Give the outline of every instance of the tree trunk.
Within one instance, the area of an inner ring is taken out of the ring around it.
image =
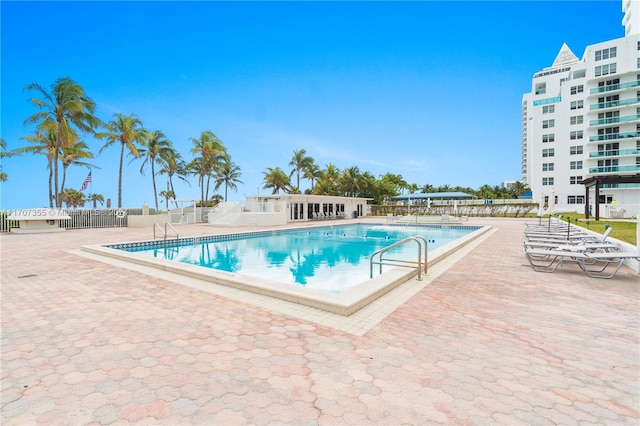
[[[118,193],[118,208],[122,208],[122,196],[121,198],[122,190],[122,178],[123,164],[124,150],[125,146],[124,143],[121,143],[121,150],[120,159],[119,172]]]
[[[156,212],[158,212],[159,209],[158,205],[158,201],[156,185],[155,178],[154,163],[152,160],[151,164],[152,180],[153,184],[153,188],[155,203]]]
[[[53,201],[53,196],[52,187],[53,171],[52,167],[51,160],[49,160],[49,177],[48,181],[49,185],[49,200],[50,208],[54,208]]]

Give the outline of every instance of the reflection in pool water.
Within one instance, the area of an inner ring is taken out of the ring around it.
[[[410,236],[421,235],[429,241],[429,252],[476,230],[477,226],[454,227],[371,225],[353,225],[322,227],[292,231],[282,231],[260,235],[235,235],[221,241],[193,241],[172,245],[169,241],[164,246],[127,248],[126,250],[152,256],[284,283],[294,284],[316,289],[338,293],[369,278],[369,257],[373,252]],[[393,258],[416,260],[417,245],[410,243],[392,250]]]

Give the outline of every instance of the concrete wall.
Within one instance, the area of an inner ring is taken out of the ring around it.
[[[128,223],[128,227],[140,228],[141,227],[147,227],[152,228],[155,222],[161,225],[167,222],[171,222],[170,214],[160,214],[158,215],[129,215],[127,218]]]

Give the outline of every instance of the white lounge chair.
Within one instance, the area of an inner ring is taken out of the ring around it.
[[[551,249],[529,249],[525,251],[525,255],[529,263],[536,272],[554,272],[566,262],[577,264],[585,273],[591,277],[608,279],[614,277],[626,259],[636,259],[640,260],[638,253],[614,251],[615,252],[595,252]],[[612,272],[606,272],[607,269],[611,264],[613,268]]]

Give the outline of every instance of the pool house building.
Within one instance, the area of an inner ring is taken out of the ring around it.
[[[298,222],[353,218],[363,216],[368,213],[367,198],[331,196],[325,195],[285,194],[264,195],[248,196],[244,205],[238,202],[227,202],[219,204],[214,211],[209,213],[208,220],[209,224],[232,226],[259,226],[282,225],[289,223]]]

